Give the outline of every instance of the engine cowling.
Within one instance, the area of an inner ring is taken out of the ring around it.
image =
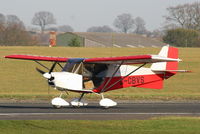
[[[83,79],[82,75],[72,73],[66,72],[52,72],[51,75],[55,78],[51,81],[54,82],[56,88],[57,87],[62,89],[77,90],[82,90],[83,88]]]

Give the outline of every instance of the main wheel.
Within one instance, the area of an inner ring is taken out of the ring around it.
[[[109,109],[111,107],[107,106],[105,106],[101,108],[105,109]]]
[[[59,105],[53,105],[54,108],[59,109],[63,107]]]

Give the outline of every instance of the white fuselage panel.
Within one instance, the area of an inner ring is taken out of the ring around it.
[[[138,68],[138,66],[125,65],[121,65],[121,66],[117,72],[114,76],[114,77],[125,76],[132,72],[134,70]],[[148,68],[143,67],[139,69],[131,74],[132,75],[152,75],[156,73],[154,72],[149,68]],[[113,73],[117,68],[119,65],[110,65],[108,68],[108,72],[106,77],[111,77]]]
[[[81,90],[83,89],[82,84],[82,79],[83,81],[82,75],[72,73],[66,72],[55,72],[51,73],[54,78],[54,80],[53,81],[56,87],[65,89],[76,90]]]

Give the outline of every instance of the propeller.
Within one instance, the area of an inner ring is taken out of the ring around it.
[[[37,68],[36,69],[37,71],[43,75],[44,73],[45,75],[45,72]]]
[[[51,74],[53,71],[57,63],[56,61],[49,70],[49,72],[46,72],[40,69],[36,68],[36,69],[39,73],[43,75],[43,77],[47,79],[48,81],[48,85],[52,85],[53,87],[54,83],[51,81],[55,79],[54,78]],[[48,95],[49,93],[49,86],[48,88]]]
[[[36,68],[37,71],[43,75],[43,77],[44,77],[49,80],[52,81],[54,78],[51,74],[53,71],[57,63],[56,61],[49,70],[49,72],[45,72],[40,69]]]

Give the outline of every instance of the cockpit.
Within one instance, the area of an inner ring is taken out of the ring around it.
[[[99,64],[87,63],[79,62],[81,63],[69,62],[64,66],[63,70],[64,72],[68,72],[77,74],[82,75],[83,79],[83,89],[93,89],[98,87],[103,83],[104,79],[107,74],[108,66],[105,64]]]

